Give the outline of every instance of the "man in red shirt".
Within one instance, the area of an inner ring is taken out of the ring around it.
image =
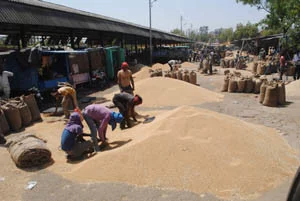
[[[283,54],[281,54],[280,57],[280,65],[279,69],[280,75],[280,80],[282,80],[283,73],[285,72],[286,68],[286,62],[285,58]]]

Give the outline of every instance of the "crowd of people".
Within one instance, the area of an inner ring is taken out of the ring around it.
[[[56,93],[53,93],[54,96],[63,96],[62,104],[65,117],[69,119],[69,120],[62,133],[61,140],[61,149],[66,152],[68,160],[74,160],[81,159],[86,154],[103,150],[108,144],[106,139],[107,128],[110,124],[112,131],[116,130],[117,124],[120,124],[120,129],[131,128],[132,126],[130,118],[137,123],[135,108],[135,106],[142,104],[143,100],[139,95],[134,95],[134,83],[131,72],[127,63],[123,62],[120,70],[117,75],[120,93],[114,95],[112,100],[114,104],[119,110],[119,112],[115,112],[108,108],[100,104],[90,104],[81,111],[78,106],[76,96],[76,91],[70,86],[64,86],[59,88]],[[90,134],[83,134],[83,126],[82,122],[84,119],[90,131]],[[82,137],[85,135],[89,135],[92,140],[86,140]],[[70,114],[68,108],[73,105],[74,112]],[[97,144],[101,142],[100,146]]]

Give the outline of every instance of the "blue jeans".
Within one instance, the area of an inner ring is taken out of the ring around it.
[[[83,111],[83,116],[90,130],[91,134],[91,138],[93,142],[95,151],[99,151],[100,150],[98,145],[97,134],[97,126],[94,120],[90,117]]]

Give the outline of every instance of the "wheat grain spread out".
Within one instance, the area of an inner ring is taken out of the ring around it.
[[[140,95],[143,99],[142,107],[159,107],[170,106],[193,105],[198,105],[207,102],[215,102],[222,101],[223,95],[216,93],[195,85],[179,80],[169,78],[161,77],[154,77],[152,78],[148,78],[135,83],[135,93]],[[104,96],[108,99],[112,99],[114,93]]]
[[[253,199],[276,187],[294,174],[298,164],[295,152],[274,129],[248,123],[229,116],[206,110],[187,106],[183,106],[176,109],[158,115],[155,121],[149,124],[142,124],[126,131],[118,131],[110,136],[110,146],[125,142],[121,147],[102,152],[78,165],[70,172],[64,175],[68,178],[80,181],[121,182],[137,185],[191,191],[199,194],[204,193],[211,193],[222,199]]]
[[[286,86],[286,95],[289,96],[300,96],[300,80],[296,80],[298,81],[294,81],[290,83],[287,85]]]

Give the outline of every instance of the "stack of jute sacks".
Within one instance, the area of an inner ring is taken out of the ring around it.
[[[257,76],[250,76],[252,77],[245,76],[247,77],[241,76],[241,74],[237,72],[236,72],[233,74],[230,73],[225,76],[223,85],[221,90],[222,92],[237,93],[253,93],[257,94],[260,93],[260,89],[261,85],[265,79],[266,78],[261,78]]]
[[[262,61],[257,61],[259,62],[254,62],[252,63],[250,68],[251,68],[253,74],[262,75],[264,75],[267,68],[267,66],[266,62]]]
[[[286,102],[286,95],[285,86],[284,82],[280,81],[276,81],[275,80],[271,81],[264,81],[262,84],[260,88],[260,92],[259,101],[260,103],[266,106],[272,107],[276,107],[279,105],[284,105]]]
[[[220,64],[222,68],[234,68],[235,66],[235,64],[234,59],[228,59],[224,58],[226,59],[221,59]]]
[[[150,69],[149,71],[150,73],[150,77],[162,77],[163,76],[162,69],[158,69],[154,70]]]
[[[197,76],[196,72],[192,70],[192,71],[189,72],[188,70],[179,70],[175,71],[171,71],[171,72],[169,71],[165,72],[164,76],[167,77],[180,80],[196,85],[197,85]]]
[[[40,120],[41,120],[41,117],[39,109],[34,96],[33,94],[26,96],[22,96],[17,98],[6,100],[1,100],[0,103],[0,133],[1,131],[3,135],[7,134],[11,131],[18,131],[22,128],[28,126],[33,122]]]

